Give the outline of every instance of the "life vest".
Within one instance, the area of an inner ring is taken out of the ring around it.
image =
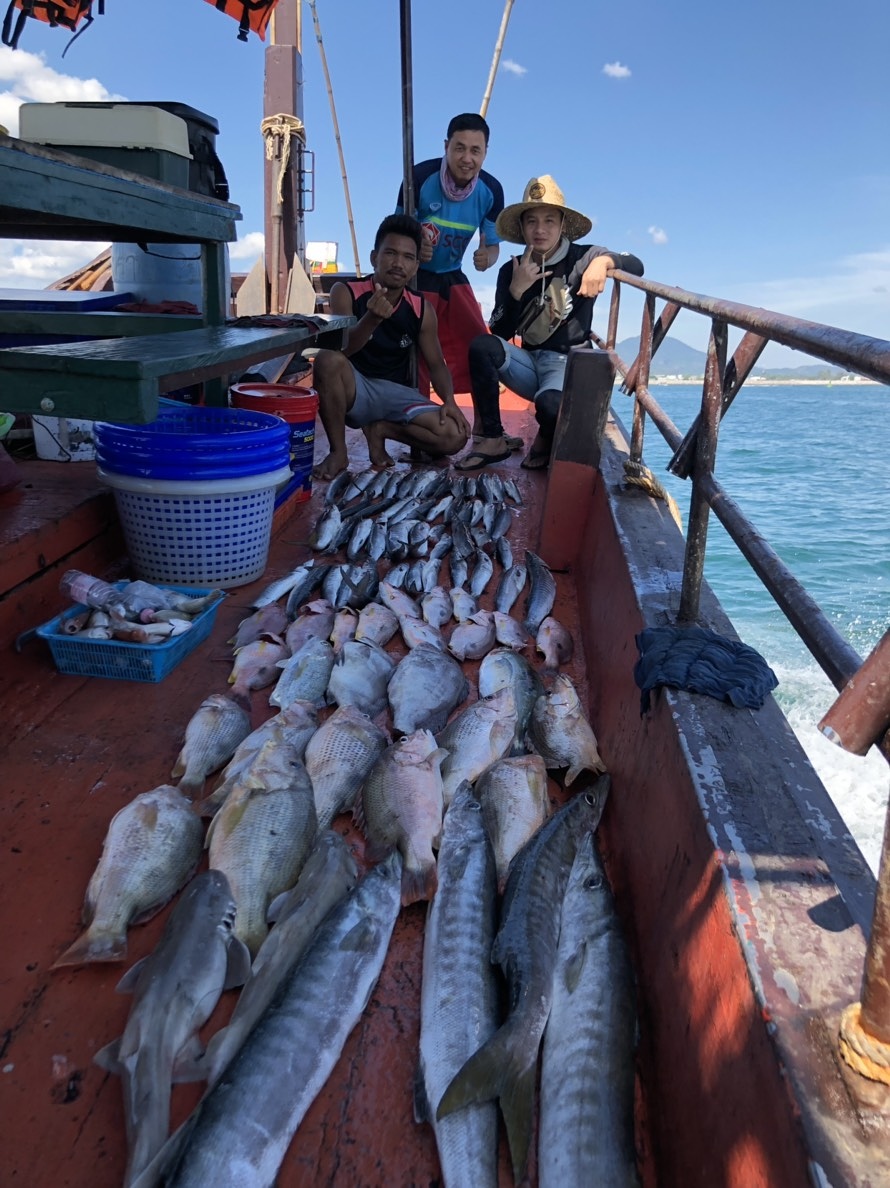
[[[273,10],[279,0],[206,0],[217,9],[239,21],[238,40],[247,41],[249,31],[255,32],[261,40],[265,40],[265,32]]]
[[[61,26],[75,32],[82,20],[88,24],[93,20],[92,11],[94,0],[11,0],[4,18],[2,29],[2,43],[14,49],[18,47],[18,42],[26,21],[29,17],[43,21],[53,27]],[[96,6],[99,13],[104,14],[104,0],[97,0]]]

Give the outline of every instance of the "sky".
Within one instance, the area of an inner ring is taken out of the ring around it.
[[[501,181],[508,203],[518,201],[530,176],[551,173],[572,205],[595,220],[588,241],[639,255],[651,280],[890,339],[890,93],[886,63],[890,13],[886,0],[862,0],[841,7],[833,0],[751,0],[743,7],[706,0],[627,0],[609,5],[590,0],[515,0],[488,116],[493,133],[485,167]],[[70,34],[30,20],[16,52],[0,46],[0,123],[16,133],[20,102],[117,98],[182,101],[217,117],[221,130],[217,146],[243,219],[231,254],[233,271],[247,271],[262,251],[262,111],[264,43],[238,41],[236,23],[203,0],[106,0],[106,10],[63,56]],[[334,93],[363,267],[380,220],[393,209],[402,169],[398,2],[394,0],[316,0]],[[479,109],[503,12],[503,0],[416,0],[412,9],[416,160],[439,156],[450,116]],[[354,262],[329,104],[308,4],[303,3],[303,115],[315,161],[315,210],[307,216],[307,238],[339,243],[338,259],[350,270]],[[92,257],[96,245],[0,241],[0,287],[43,287]],[[704,318],[684,312],[671,335],[703,350],[709,328]],[[619,337],[639,333],[640,297],[625,291]],[[467,269],[484,309],[491,308],[496,272],[476,273],[467,254]],[[808,358],[771,346],[762,364],[802,366]],[[600,301],[595,326],[603,331],[607,302]]]

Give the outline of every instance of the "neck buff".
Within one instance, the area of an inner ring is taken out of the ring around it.
[[[443,155],[440,167],[440,181],[443,192],[450,201],[461,201],[469,197],[474,191],[478,178],[478,173],[466,186],[462,187],[453,179],[447,167],[447,158]]]

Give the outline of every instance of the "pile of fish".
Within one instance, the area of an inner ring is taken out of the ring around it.
[[[310,545],[332,560],[310,559],[262,590],[230,642],[235,650],[229,694],[209,693],[188,722],[170,781],[137,797],[114,817],[85,899],[85,930],[55,965],[125,959],[128,926],[154,912],[188,884],[155,951],[126,975],[119,988],[135,991],[125,1032],[96,1058],[123,1079],[129,1155],[126,1185],[270,1185],[306,1110],[325,1082],[376,984],[400,907],[427,899],[417,1113],[435,1128],[445,1184],[497,1184],[497,1109],[500,1100],[517,1180],[525,1176],[533,1126],[538,1053],[544,1031],[539,1182],[601,1182],[580,1169],[602,1167],[602,1183],[633,1184],[633,993],[625,956],[605,947],[618,932],[592,840],[609,784],[595,738],[571,679],[558,669],[572,658],[572,636],[551,616],[557,587],[545,563],[529,550],[517,565],[506,537],[520,496],[512,481],[489,472],[477,478],[433,470],[346,473],[331,483]],[[168,1141],[172,1080],[205,1079],[208,1087],[193,1115]],[[244,985],[231,1020],[202,1053],[197,1035],[225,988]],[[348,811],[364,835],[364,875],[332,822]],[[546,771],[561,769],[572,799],[551,816]],[[253,693],[266,690],[273,715],[252,729]],[[570,1114],[575,1119],[559,1160],[545,1148]],[[476,700],[460,663],[479,659]],[[498,964],[506,977],[510,1006],[499,1014]],[[494,577],[495,560],[500,569],[491,611],[478,606]],[[522,654],[533,642],[545,661],[540,671]],[[527,585],[524,619],[510,614]],[[579,1076],[549,1075],[570,1060]],[[206,847],[210,870],[192,879]],[[451,586],[438,584],[447,556]],[[275,1092],[283,1076],[294,1092]]]

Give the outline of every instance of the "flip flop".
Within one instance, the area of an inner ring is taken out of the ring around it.
[[[543,452],[530,450],[520,464],[520,467],[527,470],[544,470],[549,466],[550,456],[550,451]]]
[[[508,449],[502,453],[494,455],[484,454],[478,451],[472,451],[454,465],[454,469],[460,472],[471,472],[481,470],[487,466],[509,460],[512,452]],[[469,463],[464,466],[459,463]]]
[[[504,439],[511,452],[522,448],[524,443],[523,438],[516,436],[504,435]],[[475,442],[486,440],[485,435],[481,434],[473,434],[471,439]]]

